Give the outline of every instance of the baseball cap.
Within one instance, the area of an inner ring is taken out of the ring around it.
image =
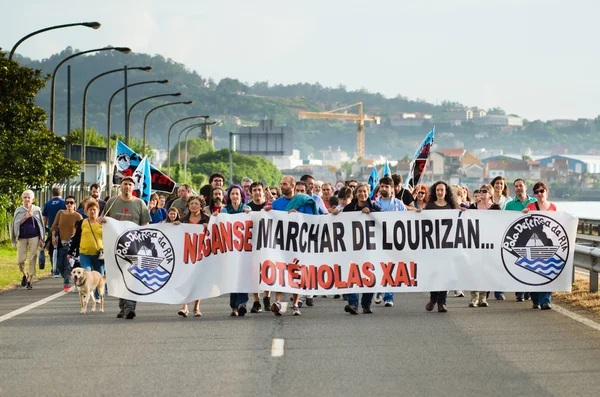
[[[135,180],[130,176],[126,176],[121,180],[121,184],[124,181],[129,181],[133,183],[135,183]]]

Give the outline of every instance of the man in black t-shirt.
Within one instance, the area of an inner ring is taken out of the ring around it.
[[[398,174],[393,174],[392,179],[394,183],[394,187],[395,197],[403,202],[409,208],[407,209],[412,209],[412,203],[415,202],[411,192],[407,189],[402,186],[402,176]]]

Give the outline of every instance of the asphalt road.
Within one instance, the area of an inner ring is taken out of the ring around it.
[[[0,323],[0,384],[2,396],[64,396],[68,395],[113,396],[364,396],[376,394],[390,396],[480,395],[491,396],[596,396],[600,387],[600,332],[553,311],[533,311],[529,302],[517,303],[509,293],[506,301],[490,301],[491,308],[467,308],[468,298],[449,298],[449,313],[426,312],[423,308],[429,296],[421,293],[396,295],[395,308],[374,305],[375,314],[352,316],[343,311],[344,301],[318,297],[313,308],[303,308],[301,317],[284,316],[277,318],[270,313],[250,314],[243,318],[229,318],[228,297],[202,301],[203,318],[183,318],[176,315],[178,306],[139,303],[136,318],[130,321],[116,318],[117,304],[114,298],[108,299],[105,313],[79,314],[78,294],[70,293]],[[35,283],[32,292],[21,288],[0,295],[0,316],[60,291],[62,283],[55,278]],[[275,338],[284,340],[284,355],[272,357],[272,343]]]

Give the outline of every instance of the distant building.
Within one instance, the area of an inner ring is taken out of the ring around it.
[[[432,115],[423,113],[415,112],[399,112],[391,114],[389,117],[391,126],[397,126],[418,127],[422,126],[425,121],[432,119]]]
[[[576,120],[566,119],[554,119],[556,120],[551,120],[551,126],[555,128],[560,128],[569,127],[574,125],[578,122]]]
[[[509,181],[513,181],[518,178],[528,179],[530,172],[530,167],[525,160],[490,160],[485,163],[484,179],[490,181],[497,176],[501,176],[505,178]]]
[[[586,155],[556,155],[539,159],[540,165],[543,168],[555,168],[557,160],[561,160],[566,161],[568,169],[571,173],[581,174],[585,173],[596,174],[600,174],[600,156]]]
[[[474,120],[474,124],[485,126],[504,126],[523,127],[523,118],[515,116],[505,115],[488,115]]]
[[[428,182],[431,182],[443,178],[445,171],[445,156],[438,152],[431,152],[424,172],[424,176]]]

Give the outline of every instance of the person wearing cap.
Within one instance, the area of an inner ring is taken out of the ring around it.
[[[121,180],[121,194],[108,200],[106,204],[106,208],[104,216],[99,218],[97,222],[106,223],[105,217],[109,217],[121,221],[129,221],[141,226],[148,224],[151,219],[150,213],[144,201],[138,198],[133,196],[133,192],[135,184],[134,178],[127,176]],[[121,299],[120,297],[119,302],[120,313],[116,316],[119,318],[133,319],[136,315],[135,311],[136,307],[136,302],[131,300]]]

